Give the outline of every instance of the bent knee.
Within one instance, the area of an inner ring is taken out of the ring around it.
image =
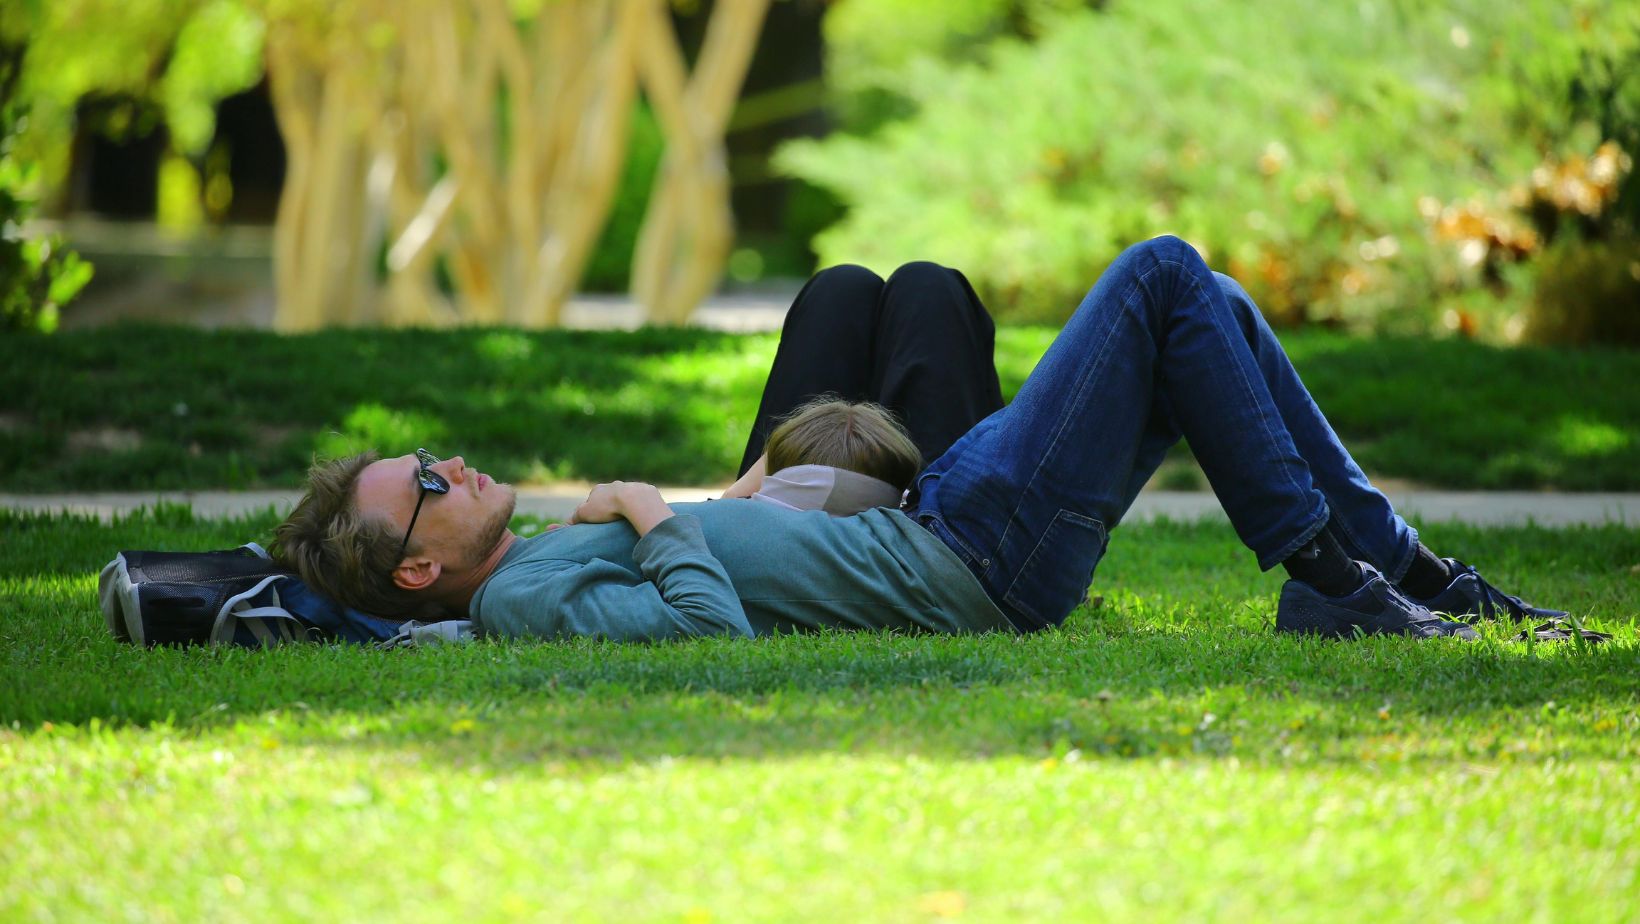
[[[885,283],[874,271],[857,264],[839,264],[816,271],[811,277],[808,285],[818,288],[851,287],[862,287],[879,288]]]
[[[877,302],[883,290],[884,282],[878,275],[865,267],[854,264],[841,264],[820,270],[810,278],[788,312],[783,329],[789,332],[795,324],[804,323],[803,319],[817,312],[834,321],[842,314],[855,314],[868,318],[874,313]]]
[[[889,282],[913,283],[934,280],[942,281],[948,278],[952,270],[936,262],[923,260],[907,262],[898,267],[889,277]]]
[[[1181,238],[1171,234],[1163,234],[1131,246],[1129,250],[1134,253],[1147,256],[1161,262],[1185,262],[1202,260],[1198,251],[1190,244]]]
[[[1212,275],[1221,293],[1237,318],[1246,327],[1265,322],[1262,312],[1249,294],[1239,282],[1229,275],[1214,271]]]
[[[894,315],[910,314],[925,318],[972,313],[988,319],[988,314],[973,293],[964,276],[957,270],[929,261],[916,261],[902,265],[891,274],[884,288],[884,310]]]
[[[1177,236],[1166,234],[1129,246],[1118,259],[1125,269],[1142,278],[1152,277],[1178,284],[1191,284],[1202,281],[1210,269],[1195,248]]]

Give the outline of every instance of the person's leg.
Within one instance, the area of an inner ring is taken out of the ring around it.
[[[1462,562],[1442,558],[1421,543],[1417,531],[1396,514],[1387,498],[1375,488],[1352,458],[1309,393],[1252,299],[1234,279],[1221,274],[1214,274],[1257,361],[1285,423],[1327,501],[1332,514],[1327,529],[1351,557],[1371,563],[1419,603],[1436,612],[1464,616],[1495,617],[1539,621],[1567,615],[1562,611],[1538,607],[1499,590]]]
[[[943,454],[955,439],[1003,404],[993,358],[994,326],[989,315],[960,272],[920,261],[899,267],[886,282],[862,267],[848,265],[824,269],[809,281],[790,308],[740,468],[742,474],[762,455],[765,440],[781,418],[813,398],[828,393],[852,401],[869,400],[886,406],[905,426],[927,462]]]
[[[1299,377],[1288,356],[1251,297],[1234,278],[1216,272],[1212,274],[1233,315],[1235,328],[1246,342],[1282,420],[1310,470],[1312,479],[1326,498],[1331,515],[1329,527],[1352,558],[1371,563],[1393,581],[1404,574],[1418,546],[1417,532],[1395,513],[1387,499],[1369,481],[1343,445]],[[1134,498],[1181,435],[1164,391],[1156,391],[1152,410],[1136,456],[1136,464],[1126,493]]]
[[[1351,557],[1374,564],[1391,582],[1399,581],[1411,563],[1418,546],[1418,533],[1396,514],[1388,500],[1371,483],[1348,452],[1299,377],[1288,356],[1250,296],[1233,278],[1216,272],[1213,276],[1270,392],[1272,400],[1318,488],[1326,498],[1331,514],[1330,529]]]
[[[1282,421],[1258,367],[1211,273],[1194,250],[1176,238],[1162,237],[1129,248],[1111,265],[1073,315],[1009,407],[990,418],[978,438],[961,442],[919,477],[920,517],[973,557],[972,565],[991,594],[1030,624],[1057,624],[1081,600],[1105,545],[1109,526],[1119,522],[1171,436],[1153,420],[1161,398],[1192,447],[1239,535],[1266,569],[1290,556],[1321,530],[1329,517],[1326,501]]]
[[[818,271],[803,287],[785,317],[778,346],[738,472],[743,475],[762,455],[765,441],[781,418],[818,395],[833,394],[850,401],[869,400],[879,299],[885,286],[883,280],[868,269],[854,265],[841,265]]]
[[[922,454],[924,466],[940,456],[961,436],[1003,404],[994,358],[995,324],[963,274],[931,262],[913,262],[900,267],[888,279],[881,296],[869,397],[888,408],[903,423]]]
[[[1010,406],[989,418],[920,476],[918,518],[956,550],[999,604],[1025,629],[1059,623],[1081,599],[1105,545],[1108,526],[1117,522],[1178,431],[1187,437],[1239,535],[1265,568],[1282,563],[1310,544],[1329,520],[1329,506],[1285,423],[1254,353],[1216,279],[1192,248],[1175,238],[1160,238],[1128,249],[1100,279]],[[1441,634],[1421,625],[1430,618],[1374,577],[1368,599],[1350,603],[1370,611],[1361,622],[1375,630],[1402,631],[1418,624],[1414,634]]]

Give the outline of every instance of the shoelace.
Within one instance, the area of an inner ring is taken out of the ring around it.
[[[1425,611],[1425,618],[1416,618],[1411,622],[1415,625],[1422,625],[1433,622],[1437,623],[1444,622],[1440,617],[1412,598],[1395,585],[1390,583],[1385,579],[1382,584],[1384,591],[1407,608],[1409,612]]]
[[[1476,568],[1453,558],[1453,563],[1459,566],[1455,571],[1454,580],[1466,575],[1473,576],[1480,588],[1480,613],[1475,615],[1482,619],[1494,619],[1501,613],[1505,613],[1515,621],[1526,620],[1528,605],[1518,597],[1504,593],[1481,577]]]

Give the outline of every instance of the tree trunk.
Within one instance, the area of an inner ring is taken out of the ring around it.
[[[693,77],[685,79],[683,62],[662,9],[654,8],[648,18],[645,51],[639,61],[644,84],[667,141],[667,152],[658,173],[632,265],[632,290],[653,324],[682,325],[719,281],[732,244],[733,226],[723,134],[751,59],[768,6],[768,0],[719,0],[714,9]]]
[[[723,135],[769,0],[718,0],[693,78],[688,74],[663,0],[559,0],[522,23],[507,0],[357,0],[347,5],[266,1],[270,85],[290,160],[275,233],[276,326],[287,331],[340,323],[555,325],[579,281],[613,205],[640,83],[659,116],[668,145],[634,261],[634,290],[656,321],[680,324],[718,281],[732,234]]]

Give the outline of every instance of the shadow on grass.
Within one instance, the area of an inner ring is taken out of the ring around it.
[[[274,652],[129,649],[74,633],[33,646],[6,640],[12,678],[29,678],[27,694],[9,679],[0,721],[31,732],[47,724],[176,729],[190,735],[240,735],[306,746],[380,748],[421,754],[428,759],[507,770],[548,761],[606,763],[668,758],[772,758],[810,753],[1044,757],[1076,750],[1089,757],[1198,756],[1293,760],[1347,758],[1383,751],[1387,759],[1487,759],[1489,755],[1622,757],[1634,749],[1634,729],[1591,735],[1603,717],[1633,717],[1640,652],[1633,635],[1591,651],[1503,644],[1416,643],[1395,638],[1330,644],[1221,627],[1191,633],[1131,631],[1118,640],[1071,628],[1028,638],[832,634],[749,641],[711,640],[645,646],[602,643],[486,643],[456,648],[383,653],[343,648],[293,648]]]
[[[715,483],[737,463],[776,344],[774,335],[741,336],[696,330],[607,332],[491,330],[337,330],[301,335],[128,325],[96,330],[0,340],[0,389],[11,401],[1,417],[0,461],[14,490],[166,489],[298,484],[312,452],[369,446],[393,453],[430,441],[447,454],[466,453],[504,480],[543,475]],[[1415,482],[1468,488],[1545,487],[1630,491],[1640,485],[1640,406],[1631,383],[1640,378],[1640,350],[1502,348],[1452,339],[1356,338],[1323,331],[1284,331],[1281,336],[1312,393],[1366,469]],[[1006,394],[1013,393],[1052,338],[1050,329],[1001,329],[997,359]]]
[[[1,514],[0,724],[33,734],[46,724],[176,730],[189,735],[270,737],[316,747],[389,747],[453,762],[518,768],[540,761],[611,761],[845,753],[1051,756],[1073,750],[1116,758],[1167,755],[1300,759],[1382,752],[1411,759],[1488,759],[1518,746],[1531,755],[1634,756],[1640,649],[1635,622],[1613,625],[1618,641],[1591,649],[1506,643],[1502,627],[1477,644],[1374,639],[1339,643],[1277,636],[1270,631],[1276,577],[1256,574],[1225,524],[1129,526],[1097,578],[1104,605],[1078,612],[1063,629],[1032,636],[952,637],[851,633],[656,644],[485,642],[469,646],[392,652],[304,645],[269,652],[241,649],[135,649],[107,637],[94,603],[96,570],[121,548],[222,548],[265,535],[273,516],[198,521],[184,508],[166,508],[103,525],[86,518]],[[1483,551],[1507,573],[1532,576],[1555,602],[1582,611],[1598,600],[1634,606],[1627,568],[1640,552],[1640,530],[1475,529],[1448,525],[1429,531],[1444,549]]]
[[[626,332],[468,330],[339,330],[296,336],[135,325],[0,343],[0,385],[14,400],[0,445],[0,464],[13,471],[12,490],[175,489],[297,484],[316,450],[327,455],[373,447],[390,454],[431,443],[444,455],[466,453],[506,482],[531,477],[621,477],[682,483],[721,480],[738,458],[773,351],[773,339],[685,329]]]

